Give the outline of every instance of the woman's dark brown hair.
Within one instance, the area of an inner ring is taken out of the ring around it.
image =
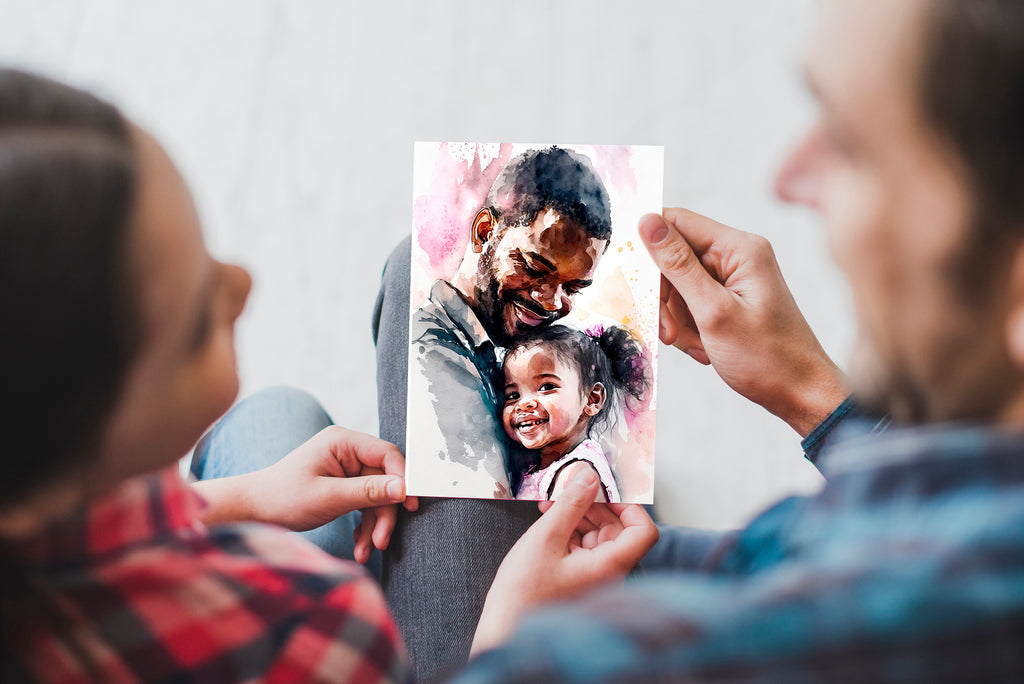
[[[0,69],[0,314],[3,320],[0,348],[0,379],[4,396],[0,414],[5,424],[3,475],[0,479],[0,510],[12,504],[71,464],[93,456],[100,429],[114,403],[138,342],[127,280],[127,230],[136,187],[136,165],[129,125],[114,107],[82,91],[20,71]]]
[[[3,317],[0,369],[3,396],[0,411],[4,425],[3,465],[0,480],[0,512],[76,463],[85,463],[94,456],[102,427],[112,408],[138,344],[137,325],[129,295],[127,260],[128,226],[136,189],[136,165],[129,125],[115,108],[82,91],[20,71],[0,69],[0,313]],[[5,681],[29,680],[15,659],[11,643],[20,610],[30,610],[60,625],[58,613],[34,578],[0,547],[0,677]]]

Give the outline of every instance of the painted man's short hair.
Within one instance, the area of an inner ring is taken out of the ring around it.
[[[505,226],[530,224],[542,210],[553,209],[582,227],[592,238],[608,240],[612,233],[609,196],[589,157],[554,146],[542,150],[530,150],[512,159],[497,178],[487,197],[487,205],[496,218]]]

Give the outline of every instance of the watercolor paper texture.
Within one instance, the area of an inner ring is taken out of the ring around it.
[[[653,501],[659,286],[659,274],[639,239],[637,224],[643,214],[662,210],[663,148],[634,146],[419,143],[415,144],[407,451],[407,484],[410,495],[542,499],[556,495],[575,469],[591,467],[600,475],[606,499],[649,504]]]

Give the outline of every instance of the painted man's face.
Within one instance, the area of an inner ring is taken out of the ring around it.
[[[477,279],[476,299],[480,306],[479,313],[497,345],[507,346],[511,340],[533,328],[545,325],[565,316],[571,311],[575,295],[590,284],[599,259],[609,241],[591,237],[584,228],[552,209],[540,211],[531,224],[504,228],[486,244]]]

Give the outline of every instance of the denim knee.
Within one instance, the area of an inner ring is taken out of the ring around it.
[[[246,473],[272,464],[333,422],[315,397],[302,390],[284,385],[261,390],[240,401],[205,434],[194,449],[190,471],[198,480]]]

